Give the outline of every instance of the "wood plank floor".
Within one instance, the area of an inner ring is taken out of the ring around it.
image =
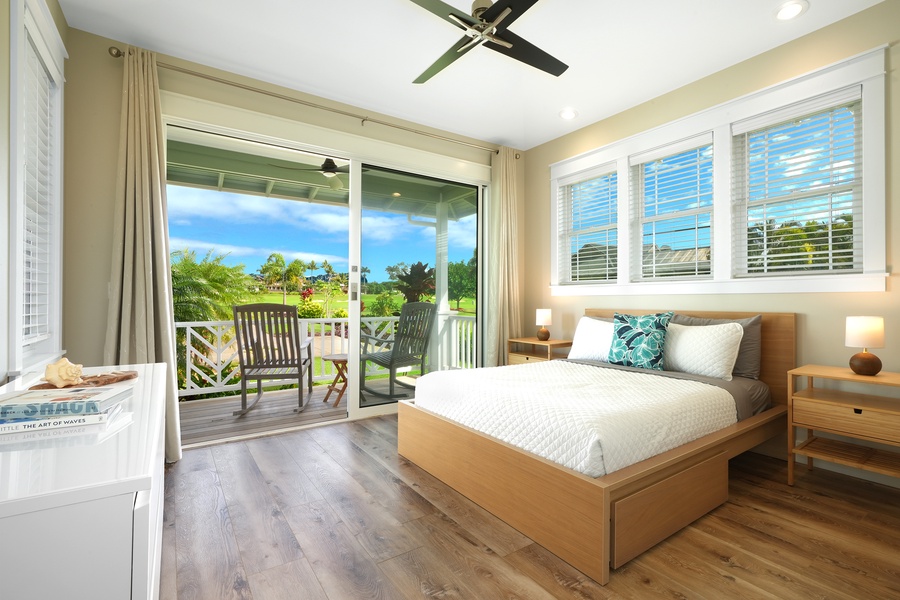
[[[209,399],[181,401],[179,406],[183,448],[187,448],[247,436],[299,427],[330,420],[346,418],[347,412],[347,400],[346,393],[336,408],[332,406],[335,394],[325,404],[323,400],[328,386],[318,385],[313,387],[313,391],[304,411],[297,413],[298,397],[296,389],[266,391],[256,407],[243,416],[234,416],[233,412],[240,408],[241,400],[240,395]],[[255,393],[249,397],[250,402]]]
[[[314,385],[310,398],[305,409],[301,413],[294,412],[299,402],[296,389],[266,391],[256,407],[243,416],[234,416],[233,412],[239,409],[241,401],[240,395],[198,400],[183,400],[179,404],[183,448],[191,448],[299,428],[314,424],[346,418],[349,390],[342,397],[337,407],[333,406],[337,392],[332,394],[327,404],[323,401],[327,393],[327,385]],[[387,379],[371,379],[366,383],[370,388],[383,393],[388,391]],[[376,405],[386,402],[376,396],[363,394],[363,405]],[[251,392],[248,402],[255,396],[255,392]]]
[[[784,599],[803,598],[879,599],[900,598],[900,490],[825,471],[800,471],[795,487],[786,486],[786,462],[748,453],[731,461],[729,502],[614,572],[608,585],[602,587],[396,454],[396,417],[381,417],[185,451],[183,460],[167,469],[161,588],[162,600],[391,599],[420,598],[523,599],[576,598]]]

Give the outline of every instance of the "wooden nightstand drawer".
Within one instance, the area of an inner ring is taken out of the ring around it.
[[[793,404],[793,421],[795,425],[816,429],[825,429],[892,443],[900,445],[900,413],[884,412],[867,408],[862,408],[795,398]]]
[[[546,358],[515,353],[511,353],[509,356],[508,364],[519,364],[535,362],[543,362],[547,360]]]

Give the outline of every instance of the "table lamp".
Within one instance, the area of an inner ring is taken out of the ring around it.
[[[541,326],[537,333],[537,340],[545,341],[550,338],[550,333],[546,326],[552,325],[551,314],[551,309],[536,309],[536,325]]]
[[[851,370],[860,375],[873,376],[881,371],[882,363],[878,357],[867,350],[871,348],[884,348],[884,322],[883,317],[869,316],[847,316],[846,321],[845,346],[856,348],[863,348],[863,351],[852,356],[849,363]]]

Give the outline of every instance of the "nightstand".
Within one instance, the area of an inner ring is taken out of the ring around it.
[[[874,386],[900,388],[900,373],[882,372],[875,376],[860,376],[846,368],[812,365],[808,365],[788,371],[788,485],[794,484],[794,455],[806,456],[808,467],[812,468],[814,458],[900,478],[900,453],[872,448],[846,441],[815,437],[815,431],[900,447],[900,399],[818,387],[814,385],[816,379],[849,382]],[[807,440],[795,446],[795,427],[807,429]],[[795,377],[806,377],[806,387],[799,390],[795,389]]]
[[[556,350],[571,347],[572,340],[557,340],[551,339],[543,341],[535,337],[525,337],[521,338],[508,338],[507,364],[519,364],[531,362],[539,362],[567,357],[561,353],[555,352]]]

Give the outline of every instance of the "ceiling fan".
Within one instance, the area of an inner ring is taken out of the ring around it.
[[[319,172],[328,179],[329,187],[335,190],[339,190],[343,188],[343,182],[336,176],[340,173],[349,173],[349,166],[338,166],[332,158],[326,158],[320,167],[291,167],[270,163],[269,164],[278,168],[287,169],[297,171],[306,171]]]
[[[339,173],[349,173],[349,166],[338,167],[332,158],[325,158],[325,159],[320,167],[287,167],[280,165],[272,165],[282,168],[301,171],[317,171],[322,173],[326,177],[334,177]]]
[[[440,0],[410,0],[414,3],[451,23],[464,31],[463,37],[413,82],[417,84],[426,82],[435,75],[474,48],[481,45],[558,77],[568,69],[567,65],[507,29],[511,24],[537,2],[537,0],[498,0],[495,4],[488,0],[473,0],[471,16],[465,14]]]

